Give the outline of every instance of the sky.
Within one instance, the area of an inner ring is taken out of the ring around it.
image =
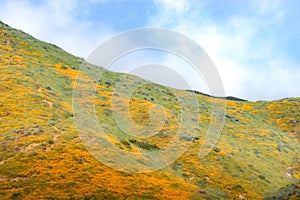
[[[24,31],[41,40],[56,44],[72,54],[85,58],[102,42],[111,37],[122,32],[138,28],[153,27],[170,29],[185,35],[200,45],[209,56],[217,68],[222,80],[226,96],[234,96],[254,101],[259,100],[272,100],[300,96],[300,3],[295,0],[217,0],[213,1],[207,0],[93,0],[81,1],[77,0],[0,0],[1,9],[0,14],[0,20],[13,27]],[[180,64],[171,55],[157,56],[153,59],[157,62],[161,58],[160,64],[174,65],[174,68],[180,68]],[[145,54],[137,55],[133,59],[148,59],[152,56]],[[131,65],[135,63],[125,59],[120,65]],[[194,82],[196,89],[206,92],[205,88],[200,87]],[[192,72],[185,74],[186,79],[192,76]]]

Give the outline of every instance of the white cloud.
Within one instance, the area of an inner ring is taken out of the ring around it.
[[[187,13],[178,12],[176,13],[169,12],[169,9],[161,7],[160,12],[149,21],[150,26],[168,27],[186,35],[193,39],[205,50],[215,63],[218,69],[224,84],[226,95],[232,95],[252,100],[267,100],[276,99],[293,96],[300,96],[300,89],[296,87],[296,83],[300,82],[299,69],[287,58],[283,58],[281,54],[277,49],[275,38],[270,37],[261,31],[266,27],[271,27],[284,18],[284,11],[281,5],[281,1],[278,0],[274,1],[256,1],[252,4],[256,11],[250,16],[245,16],[233,15],[227,20],[221,23],[218,23],[204,17],[201,9],[197,9]],[[202,8],[201,5],[196,8]]]
[[[241,87],[246,89],[240,92],[244,95],[248,95],[252,93],[256,98],[256,100],[263,99],[271,100],[281,98],[300,96],[300,89],[297,85],[300,80],[300,66],[295,66],[295,63],[290,63],[290,61],[277,59],[275,59],[271,61],[265,66],[259,66],[255,69],[250,67],[245,69],[248,77],[241,82]]]
[[[187,0],[153,0],[156,6],[156,11],[155,15],[149,16],[148,22],[149,20],[148,26],[161,27],[165,27],[169,24],[173,24],[183,17],[184,13],[188,12],[190,8],[191,4],[191,2]]]
[[[283,1],[281,0],[254,0],[252,6],[253,4],[254,9],[260,14],[268,14],[276,12],[278,12],[278,11],[282,5]]]
[[[80,19],[78,19],[76,15],[79,8],[79,1],[73,0],[54,1],[48,0],[45,4],[35,5],[26,1],[5,1],[2,5],[0,16],[1,20],[13,27],[20,29],[28,33],[41,40],[56,44],[71,53],[82,57],[86,57],[90,51],[96,47],[95,45],[99,43],[113,33],[112,29],[106,25],[105,25],[94,27],[91,22]]]
[[[159,6],[163,6],[165,8],[163,9],[174,10],[176,12],[177,12],[181,13],[185,11],[189,8],[188,1],[186,0],[154,0]]]

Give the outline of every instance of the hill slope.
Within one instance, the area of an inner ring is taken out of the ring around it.
[[[44,199],[98,199],[102,198],[115,199],[217,199],[236,199],[240,198],[255,199],[278,197],[299,197],[299,176],[300,158],[299,135],[300,129],[299,120],[300,98],[292,98],[268,102],[226,101],[227,109],[225,128],[215,149],[202,159],[197,156],[210,121],[211,101],[225,101],[197,94],[197,99],[200,109],[199,119],[201,123],[199,127],[189,127],[198,131],[198,136],[193,138],[181,138],[182,143],[193,140],[190,149],[170,166],[158,171],[147,173],[125,173],[110,168],[98,161],[86,148],[79,137],[74,124],[72,109],[72,89],[79,69],[83,64],[92,70],[96,68],[80,59],[69,54],[54,45],[42,42],[22,32],[0,23],[1,28],[0,37],[1,61],[0,88],[1,92],[0,107],[0,199],[29,199],[39,198]],[[131,118],[141,125],[149,124],[148,110],[157,102],[163,105],[168,116],[167,122],[159,134],[143,140],[134,140],[122,133],[113,119],[113,111],[110,104],[111,96],[117,81],[122,75],[97,68],[104,72],[103,79],[97,84],[95,104],[98,120],[107,124],[106,134],[110,141],[119,148],[132,152],[149,151],[163,148],[178,129],[180,116],[179,103],[170,89],[156,84],[149,83],[135,92],[130,103]],[[129,81],[138,79],[136,76],[125,75]],[[189,91],[179,91],[188,95]]]

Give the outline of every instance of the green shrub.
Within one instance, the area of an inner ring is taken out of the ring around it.
[[[11,198],[14,200],[17,199],[21,199],[21,192],[16,192],[14,193],[13,193]]]
[[[279,189],[277,192],[273,192],[269,194],[265,195],[263,199],[265,200],[278,199],[300,199],[300,182],[296,183],[294,183],[287,186]]]
[[[130,147],[131,146],[129,142],[127,140],[123,139],[120,141],[120,142],[127,147]]]
[[[48,90],[51,90],[51,87],[50,86],[46,86],[47,91]]]
[[[144,149],[149,150],[155,149],[159,149],[159,148],[158,146],[154,144],[150,144],[146,142],[138,141],[134,139],[130,139],[129,142],[136,145],[137,146]]]
[[[48,142],[50,144],[54,144],[54,140],[53,139],[49,139]]]

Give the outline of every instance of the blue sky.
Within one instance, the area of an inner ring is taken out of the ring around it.
[[[21,29],[39,39],[56,44],[71,53],[85,58],[104,40],[121,32],[136,28],[151,27],[158,27],[171,29],[186,35],[198,43],[208,54],[217,66],[225,88],[226,95],[232,95],[252,100],[269,100],[300,95],[300,6],[299,1],[287,0],[253,0],[249,1],[219,0],[214,1],[206,0],[139,0],[91,0],[83,1],[75,0],[47,1],[27,0],[0,0],[1,9],[0,20],[15,28]]]

